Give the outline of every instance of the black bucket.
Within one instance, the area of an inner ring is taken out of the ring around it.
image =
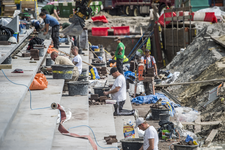
[[[79,76],[78,79],[78,81],[87,81],[88,76]]]
[[[82,74],[81,72],[80,76],[86,76],[87,74],[87,69],[83,68],[82,69]]]
[[[12,58],[13,57],[9,56],[1,63],[4,64],[11,64],[12,60]]]
[[[155,120],[159,120],[159,114],[169,114],[169,109],[159,109],[151,108],[152,114],[152,119]]]
[[[168,114],[159,114],[159,121],[163,120],[168,121],[170,121],[170,115]]]
[[[67,83],[68,85],[69,95],[72,96],[76,95],[87,96],[88,94],[88,90],[89,82],[87,81],[71,81]]]
[[[185,145],[173,144],[174,146],[174,150],[197,150],[198,146],[199,145]]]
[[[142,138],[126,138],[128,139],[123,139],[119,141],[122,143],[122,149],[125,150],[139,150],[142,146],[144,142]]]
[[[109,91],[111,89],[108,87],[94,87],[93,90],[94,88],[94,93],[99,95],[99,98],[101,96],[105,96],[103,92],[105,91]]]
[[[97,55],[98,56],[102,56],[103,54],[103,52],[99,51],[101,52],[95,51],[94,52],[96,55],[94,55],[94,58],[98,58],[95,56]]]
[[[50,58],[46,58],[46,66],[50,66],[54,64],[54,61]]]
[[[72,79],[72,77],[74,66],[70,65],[53,65],[51,66],[53,75],[53,79]]]
[[[91,65],[98,67],[105,67],[105,63],[91,63]]]
[[[82,54],[82,50],[81,47],[78,51],[78,54]]]

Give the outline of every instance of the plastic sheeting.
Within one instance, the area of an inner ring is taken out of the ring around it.
[[[82,35],[79,35],[79,48],[89,50],[88,36],[88,30],[82,30],[84,31],[80,34]]]
[[[173,116],[174,116],[175,112],[174,107],[180,107],[180,105],[175,103],[171,101],[170,100],[170,99],[163,94],[157,93],[155,95],[139,96],[135,98],[133,98],[131,102],[133,103],[140,104],[149,104],[156,103],[161,97],[162,101],[161,100],[162,105],[164,105],[168,102],[170,104],[172,111],[170,111],[170,115]]]

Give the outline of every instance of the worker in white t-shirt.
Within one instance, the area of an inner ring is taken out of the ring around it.
[[[145,131],[144,137],[144,141],[143,146],[138,150],[158,150],[158,134],[156,130],[153,126],[150,126],[142,117],[139,117],[138,119],[137,117],[135,129],[137,127],[141,130]]]
[[[82,59],[80,55],[78,53],[78,47],[76,46],[72,46],[71,49],[72,54],[75,56],[72,61],[74,65],[78,67],[79,74],[83,73],[82,72]]]
[[[105,91],[104,94],[107,95],[111,94],[113,100],[116,100],[117,102],[114,106],[115,110],[114,115],[132,115],[134,114],[134,110],[124,110],[124,112],[122,112],[123,108],[123,106],[125,103],[127,97],[126,94],[126,83],[124,75],[121,74],[117,69],[118,68],[113,67],[112,69],[111,67],[110,73],[116,80],[114,82],[110,91]]]

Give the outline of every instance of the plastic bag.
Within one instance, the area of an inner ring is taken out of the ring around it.
[[[192,122],[196,120],[199,114],[199,113],[191,108],[187,107],[179,107],[175,108],[175,116],[177,120],[177,121],[184,122]]]
[[[39,73],[38,72],[35,76],[33,81],[30,86],[30,90],[45,90],[43,89],[47,88],[48,82],[44,74]]]
[[[48,54],[50,54],[54,51],[58,52],[57,53],[59,52],[55,49],[54,49],[52,45],[50,45],[47,51]]]

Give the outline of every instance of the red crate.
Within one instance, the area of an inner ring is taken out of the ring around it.
[[[108,22],[107,18],[103,15],[102,16],[98,16],[92,17],[91,18],[93,21],[94,22],[100,21],[104,23],[108,23]]]
[[[108,31],[109,27],[92,27],[92,36],[108,36]]]
[[[111,27],[111,29],[114,29],[114,35],[130,35],[130,33],[129,26],[122,26],[118,27]]]

